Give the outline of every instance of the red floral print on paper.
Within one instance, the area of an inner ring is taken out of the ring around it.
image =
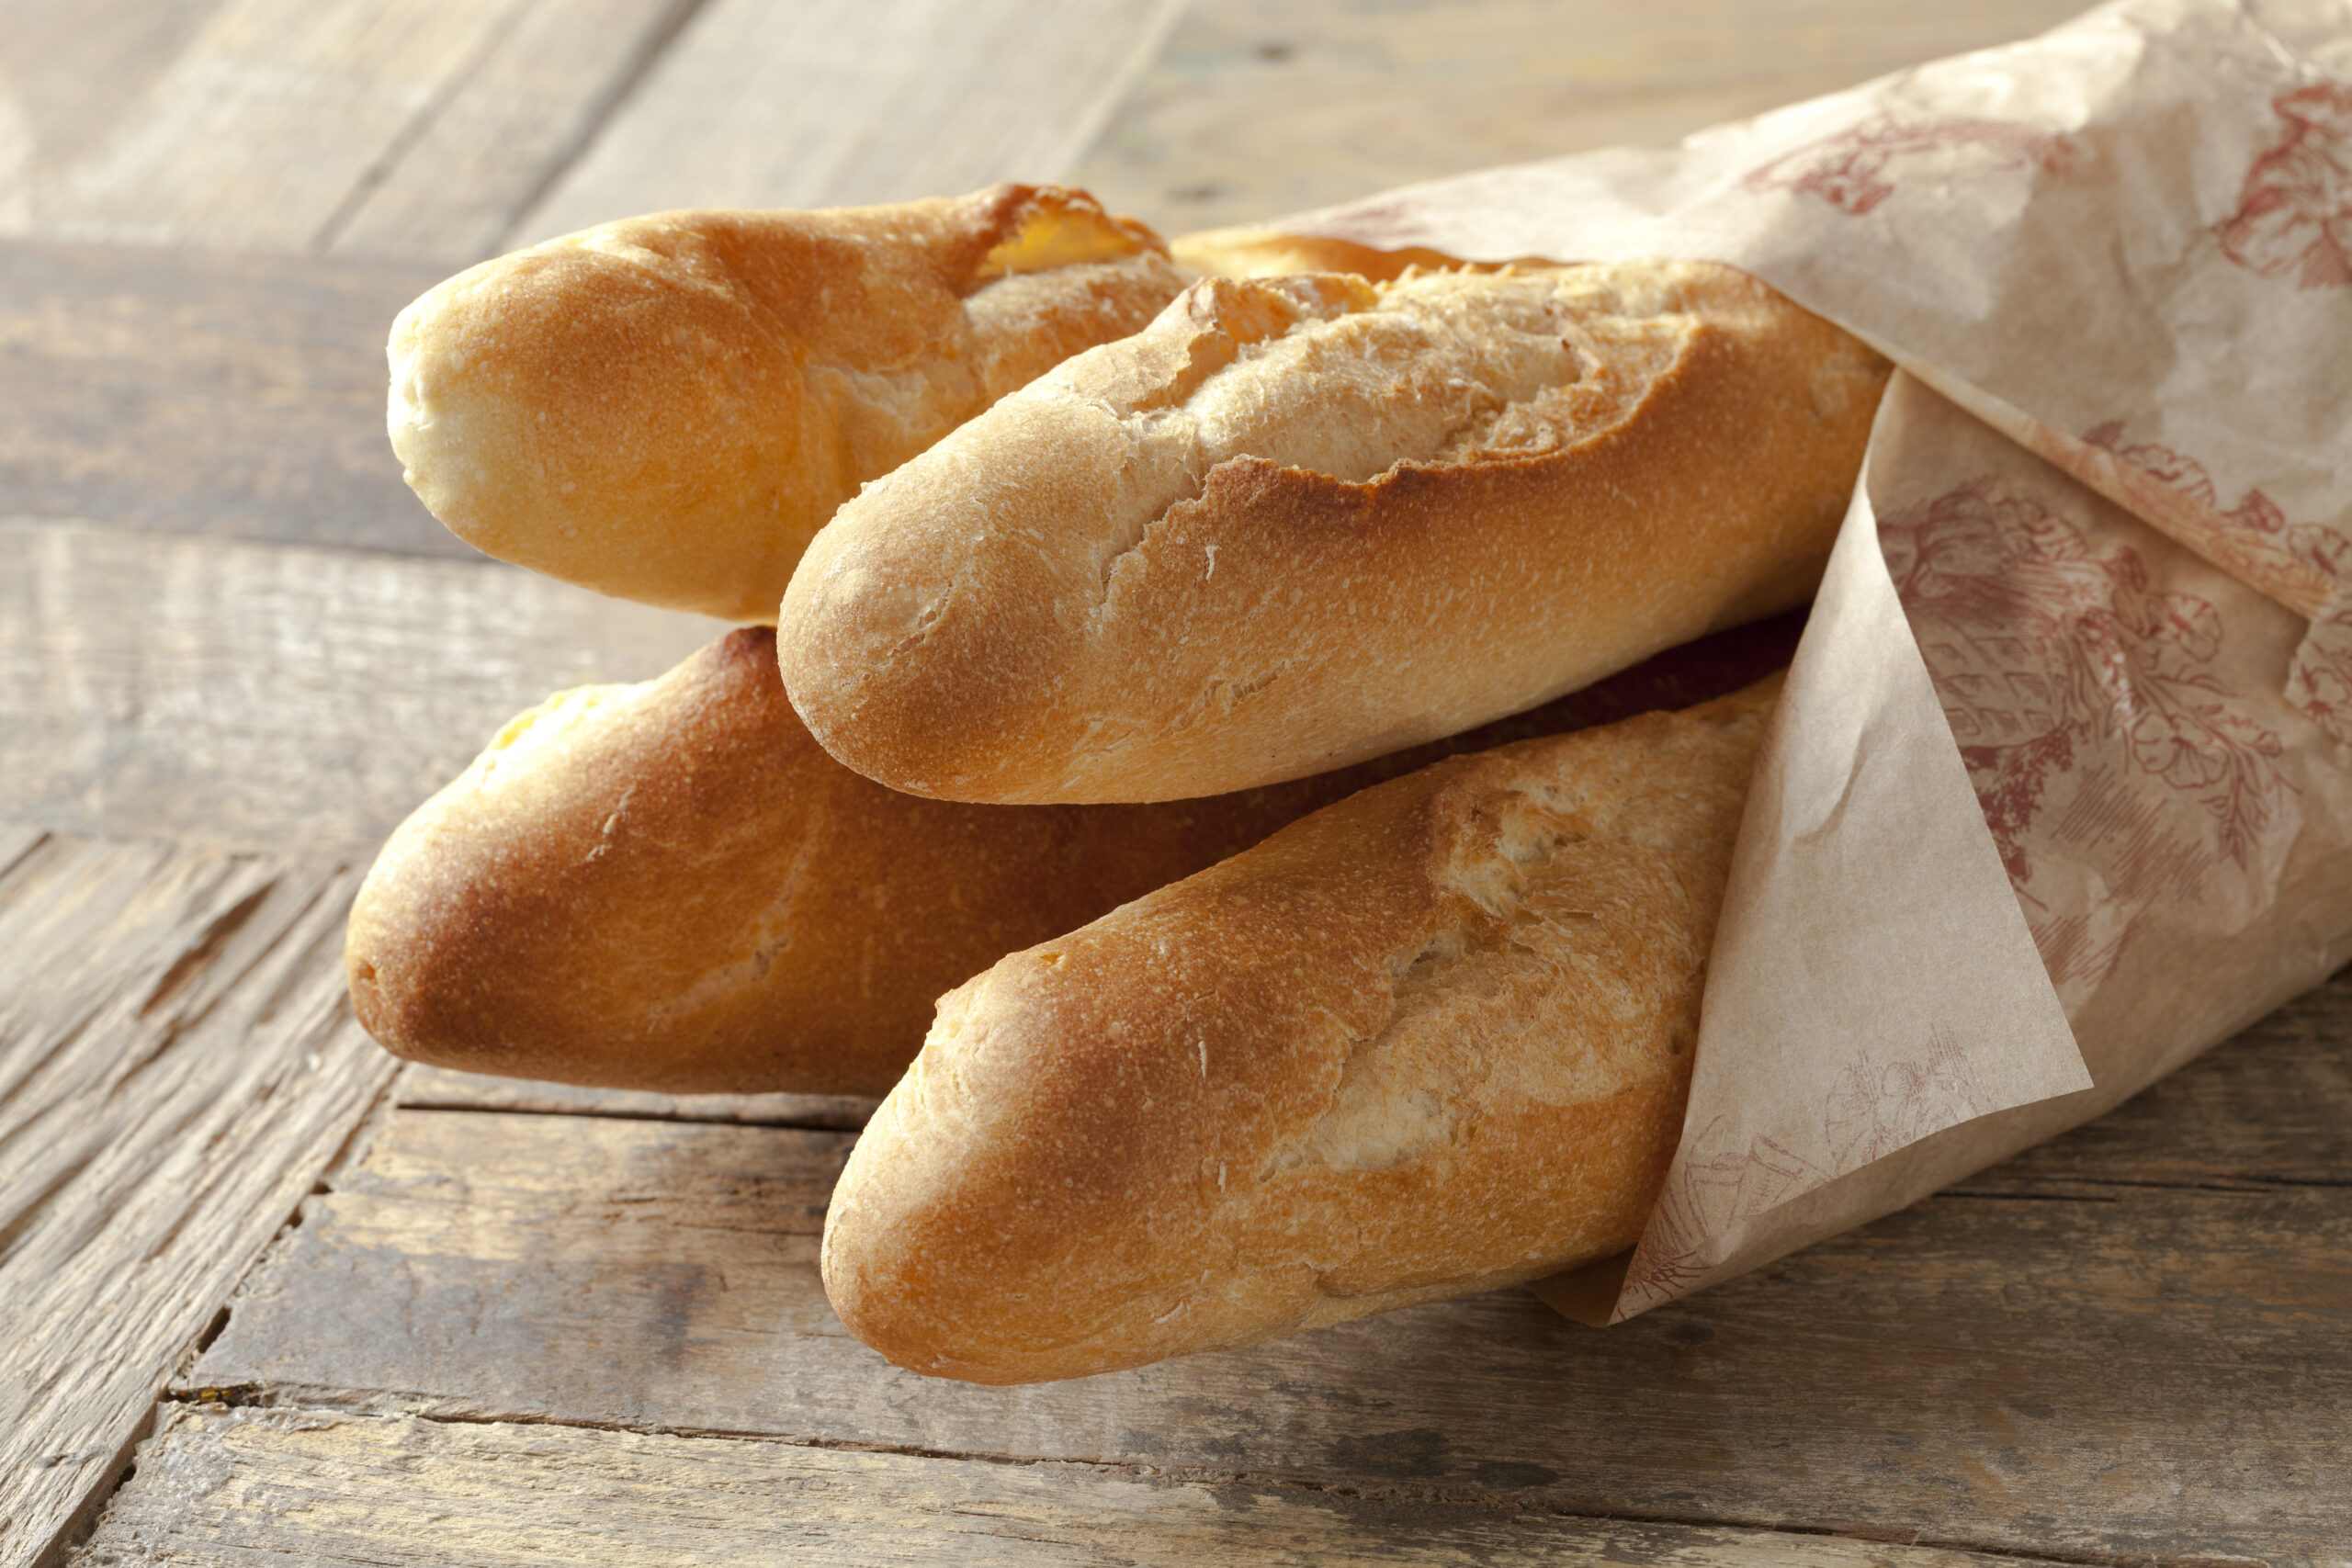
[[[1751,188],[1784,188],[1808,192],[1851,215],[1868,215],[1894,193],[1901,179],[1914,171],[1912,165],[1932,164],[1939,173],[1949,169],[1964,155],[1980,165],[1999,169],[2038,168],[2052,175],[2064,173],[2072,148],[2063,136],[2010,121],[1962,118],[1911,119],[1883,113],[1845,130],[1793,150],[1749,172],[1741,182]]]
[[[1882,522],[1881,539],[1891,572],[2002,858],[2061,997],[2071,1007],[2110,971],[2133,919],[2154,900],[2196,898],[2215,867],[2251,871],[2282,822],[2292,789],[2279,767],[2281,739],[2248,716],[2212,671],[2224,636],[2219,611],[2205,598],[2153,589],[2139,553],[2120,544],[2095,548],[2073,525],[2017,485],[1985,478]]]
[[[1973,1082],[1961,1042],[1939,1032],[1915,1056],[1888,1058],[1864,1049],[1847,1063],[1823,1108],[1818,1132],[1826,1160],[1809,1157],[1771,1136],[1754,1136],[1745,1150],[1681,1162],[1659,1199],[1642,1245],[1627,1272],[1625,1299],[1651,1306],[1686,1292],[1702,1280],[1713,1258],[1707,1241],[1736,1225],[1951,1125],[1973,1119],[1993,1107]],[[1708,1148],[1723,1136],[1720,1119],[1687,1141],[1690,1148]]]
[[[2224,254],[2241,267],[2267,277],[2292,277],[2301,288],[2352,286],[2352,85],[2323,82],[2275,97],[2272,106],[2282,123],[2279,141],[2255,160],[2245,177],[2235,213],[2215,230]]]
[[[1770,1137],[1756,1137],[1745,1151],[1679,1162],[1657,1202],[1621,1292],[1631,1311],[1687,1293],[1700,1283],[1713,1261],[1707,1241],[1732,1225],[1825,1184],[1836,1175]],[[1720,1120],[1684,1140],[1690,1148],[1706,1148],[1719,1137]]]
[[[1883,555],[2037,947],[2069,1012],[2111,974],[2136,919],[2168,900],[2193,901],[2272,872],[2299,823],[2280,738],[2256,719],[2217,673],[2226,632],[2217,605],[2198,594],[2158,588],[2137,547],[2090,535],[2021,483],[1987,476],[1881,521]],[[1675,1298],[1706,1280],[1742,1224],[2001,1102],[1973,1079],[1961,1041],[1935,1032],[1915,1050],[1856,1049],[1823,1096],[1815,1125],[1745,1139],[1721,1119],[1691,1131],[1627,1274],[1622,1299],[1626,1314]],[[2176,467],[2166,482],[2193,485],[2201,470]]]
[[[2108,452],[2142,473],[2188,495],[2230,521],[2261,535],[2280,536],[2288,531],[2282,511],[2258,488],[2249,488],[2233,508],[2222,508],[2217,485],[2203,465],[2185,453],[2153,443],[2125,443],[2121,421],[2111,421],[2086,430],[2082,438],[2086,445]],[[2296,530],[2297,537],[2311,530]]]
[[[2285,694],[2290,703],[2315,721],[2330,737],[2340,743],[2352,744],[2352,610],[2340,606],[2312,622],[2293,660]]]
[[[2235,526],[2243,545],[2277,551],[2334,587],[2325,604],[2308,615],[2311,626],[2291,664],[2287,687],[2288,699],[2337,740],[2352,743],[2352,604],[2347,604],[2346,590],[2352,585],[2352,539],[2325,524],[2289,524],[2281,509],[2258,487],[2249,488],[2233,507],[2223,509],[2216,482],[2204,466],[2188,455],[2154,443],[2125,443],[2121,422],[2108,422],[2085,433],[2083,443],[2115,458],[2128,473],[2143,476],[2190,499]]]
[[[1975,1118],[1993,1108],[1973,1079],[1965,1049],[1956,1037],[1935,1030],[1919,1057],[1885,1062],[1863,1049],[1846,1064],[1826,1108],[1823,1127],[1836,1171],[1842,1174],[1885,1156],[1943,1128]]]

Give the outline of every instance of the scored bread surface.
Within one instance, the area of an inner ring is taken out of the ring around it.
[[[1663,264],[1410,275],[1383,287],[1342,273],[1202,281],[1135,337],[1082,354],[1008,399],[844,505],[796,571],[779,619],[781,664],[795,706],[832,755],[894,788],[947,798],[1010,802],[1169,799],[1237,789],[1336,767],[1529,707],[1695,635],[1797,604],[1811,591],[1843,513],[1887,366],[1862,344],[1743,275],[1706,264]]]
[[[389,429],[412,486],[437,518],[484,552],[605,592],[739,621],[769,622],[807,540],[855,490],[1071,354],[1137,330],[1180,290],[1183,281],[1150,231],[1060,187],[1000,186],[967,197],[811,212],[686,211],[613,222],[477,265],[431,290],[401,313],[391,333]]]
[[[1679,1134],[1705,965],[1749,773],[1778,679],[1702,706],[1442,762],[1309,816],[1246,852],[1053,942],[1011,955],[945,998],[922,1054],[856,1145],[828,1214],[822,1266],[830,1299],[850,1329],[897,1363],[930,1374],[1006,1383],[1091,1374],[1538,1277],[1623,1250],[1635,1241]]]

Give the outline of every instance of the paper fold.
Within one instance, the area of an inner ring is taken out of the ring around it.
[[[1882,556],[1866,465],[1757,768],[1709,970],[1689,1122],[1649,1229],[1630,1264],[1616,1318],[1750,1269],[1812,1238],[1787,1206],[1925,1136],[1996,1111],[2091,1087],[2056,992],[2042,978],[2038,955]],[[1871,446],[1876,458],[1900,452],[1917,384],[1898,380],[1882,407]]]

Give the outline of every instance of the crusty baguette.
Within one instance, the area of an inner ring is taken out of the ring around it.
[[[1204,280],[1136,336],[1081,355],[993,408],[844,506],[796,571],[779,619],[780,661],[795,706],[833,756],[895,788],[952,799],[1013,802],[1172,799],[1242,788],[1340,766],[1527,708],[1693,636],[1795,604],[1810,592],[1847,503],[1887,366],[1868,348],[1759,284],[1718,265],[1675,264],[1410,276],[1380,288],[1347,274]]]
[[[928,1374],[1014,1383],[1098,1373],[1538,1277],[1627,1248],[1637,1237],[1679,1134],[1704,972],[1748,777],[1779,681],[1700,707],[1438,763],[1306,818],[1249,852],[1046,944],[1010,956],[945,998],[921,1055],[870,1122],[842,1177],[826,1224],[822,1269],[831,1302],[851,1331],[897,1363]]]
[[[390,335],[390,433],[413,488],[447,526],[487,553],[604,592],[741,621],[771,622],[794,563],[810,536],[855,490],[1071,354],[1136,331],[1183,286],[1155,235],[1072,190],[1002,185],[964,198],[813,212],[688,211],[615,222],[477,265],[431,290],[400,314]]]
[[[1239,851],[1302,814],[1433,760],[1439,747],[1235,797],[1158,806],[1015,808],[952,805],[895,794],[838,766],[817,747],[789,709],[775,671],[771,631],[743,629],[718,640],[654,682],[568,693],[525,715],[393,836],[356,900],[345,954],[358,1020],[397,1055],[459,1068],[660,1091],[886,1092],[918,1050],[938,995],[994,962]],[[1733,689],[1787,660],[1797,626],[1792,616],[1675,651],[1562,702],[1447,744],[1472,747],[1600,722]]]

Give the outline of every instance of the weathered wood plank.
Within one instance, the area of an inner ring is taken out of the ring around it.
[[[525,211],[537,201],[699,4],[699,0],[538,0],[519,9],[490,56],[465,76],[376,181],[366,180],[322,231],[327,251],[340,255],[429,259],[454,270],[500,251]]]
[[[0,821],[0,876],[6,876],[24,856],[29,853],[49,836],[43,829],[26,824]]]
[[[1,10],[0,135],[0,231],[57,239],[426,258],[450,270],[484,256],[568,162],[696,3],[693,0],[10,0]]]
[[[1768,5],[1677,0],[1663,4],[1562,7],[1546,0],[1476,0],[1444,6],[1372,0],[1311,0],[1273,8],[1252,0],[1195,0],[1155,62],[1070,176],[1113,204],[1173,232],[1273,216],[1427,177],[1610,145],[1656,143],[1929,59],[2030,35],[2078,13],[2078,0],[2002,0],[1970,6],[1889,6],[1879,0],[1792,0]]]
[[[2095,1122],[1969,1179],[1966,1189],[2064,1192],[2079,1180],[2259,1186],[2279,1183],[2352,1186],[2352,968],[2257,1022],[2232,1042]]]
[[[1033,1568],[1139,1562],[1165,1565],[1409,1563],[1436,1568],[1560,1568],[1600,1563],[1687,1568],[1990,1568],[2012,1559],[1767,1531],[1681,1527],[1385,1502],[1293,1488],[1173,1483],[1062,1464],[1003,1464],[539,1426],[446,1425],[399,1416],[178,1409],[140,1453],[138,1478],[115,1498],[76,1568],[153,1563],[243,1565],[266,1561],[367,1565],[462,1562],[485,1568],[604,1562],[711,1565],[805,1562]]]
[[[718,630],[715,623],[603,598],[513,569],[222,541],[149,538],[111,530],[0,519],[0,818],[118,837],[167,834],[229,847],[266,846],[364,863],[394,825],[468,761],[508,717],[562,686],[653,676]]]
[[[762,0],[710,0],[515,234],[525,243],[649,209],[698,206],[806,207],[876,202],[962,192],[1001,178],[1056,179],[1073,163],[1159,43],[1182,0],[816,0],[783,6]]]
[[[679,1095],[590,1088],[464,1072],[413,1064],[404,1070],[394,1090],[395,1103],[412,1109],[508,1111],[548,1114],[621,1116],[644,1120],[720,1122],[848,1131],[863,1128],[878,1101],[865,1097],[776,1094]]]
[[[30,220],[22,230],[62,239],[298,250],[311,247],[373,169],[386,161],[495,47],[523,0],[382,0],[376,4],[319,4],[314,0],[224,0],[92,155],[30,184],[23,197]]]
[[[792,1437],[967,1454],[1147,1466],[1196,1478],[1337,1486],[1364,1495],[1704,1522],[1874,1532],[1953,1547],[2119,1557],[2315,1555],[2352,1536],[2352,1186],[2151,1186],[2084,1156],[2054,1196],[2008,1170],[1611,1332],[1577,1329],[1517,1292],[1435,1304],[1269,1346],[1046,1388],[1001,1391],[928,1382],[894,1370],[847,1338],[820,1297],[817,1235],[845,1135],[763,1128],[403,1111],[279,1258],[249,1285],[193,1381],[260,1385],[283,1396],[442,1413]],[[2184,1121],[2201,1111],[2193,1094],[2170,1102]],[[2287,1150],[2282,1166],[2337,1168]]]
[[[0,514],[88,519],[142,528],[306,540],[481,559],[437,524],[408,491],[384,431],[385,338],[397,310],[437,279],[440,269],[284,257],[234,257],[17,242],[0,243],[0,398],[11,413],[0,425]]]
[[[99,148],[199,29],[222,0],[0,0],[0,229],[20,232],[34,220],[38,189]]]
[[[0,872],[0,1301],[7,1303],[8,1334],[0,1345],[0,1564],[32,1562],[100,1495],[148,1418],[158,1389],[213,1319],[234,1284],[336,1156],[390,1079],[394,1066],[351,1021],[342,990],[341,926],[354,883],[349,872],[287,859],[45,838]]]

